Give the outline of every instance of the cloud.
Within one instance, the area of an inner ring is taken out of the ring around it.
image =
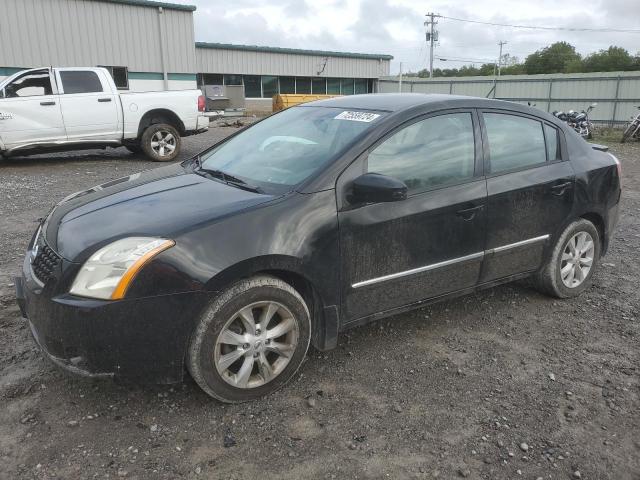
[[[231,2],[219,2],[211,0],[172,0],[178,3],[196,4],[198,8],[194,14],[196,40],[202,41],[372,53],[385,53],[393,55],[392,71],[397,71],[399,62],[404,62],[404,71],[425,68],[428,62],[428,50],[424,35],[424,16],[430,9],[445,16],[500,23],[591,28],[639,28],[640,0],[592,0],[588,9],[576,8],[575,3],[552,0],[537,0],[533,2],[515,2],[511,0],[384,0],[235,0]],[[507,41],[504,52],[521,58],[556,41],[569,41],[583,55],[618,44],[635,54],[640,47],[640,35],[636,34],[550,31],[530,30],[472,24],[440,19],[437,29],[440,33],[435,56],[484,60],[496,59],[499,40]],[[436,59],[435,66],[460,66],[466,62],[441,62]]]

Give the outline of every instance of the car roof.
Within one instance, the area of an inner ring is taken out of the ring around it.
[[[420,106],[432,105],[441,108],[469,108],[473,107],[498,108],[534,112],[538,115],[543,112],[516,103],[499,100],[468,96],[441,94],[397,93],[378,93],[374,94],[351,95],[342,96],[305,103],[300,106],[316,106],[329,107],[397,112]]]

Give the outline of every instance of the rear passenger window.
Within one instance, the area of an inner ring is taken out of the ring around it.
[[[497,173],[537,165],[546,162],[547,155],[542,122],[523,117],[508,114],[484,113],[483,115],[486,127],[490,152],[490,173]]]
[[[445,185],[457,183],[472,178],[474,174],[474,161],[475,155],[473,125],[471,113],[457,113],[435,116],[409,125],[391,136],[368,154],[368,171],[382,174],[399,179],[406,184],[410,192],[414,193]]]
[[[558,131],[554,127],[545,124],[544,127],[545,136],[547,151],[547,157],[548,161],[552,161],[561,159],[561,155],[559,145],[558,135]]]
[[[62,82],[63,89],[65,94],[89,93],[96,92],[102,92],[103,90],[99,77],[94,71],[61,71],[60,75]]]

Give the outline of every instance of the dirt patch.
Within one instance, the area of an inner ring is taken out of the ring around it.
[[[208,399],[190,379],[174,387],[121,385],[108,381],[93,382],[65,375],[42,359],[14,302],[13,276],[19,274],[24,251],[37,222],[58,199],[83,188],[158,165],[120,149],[0,161],[0,478],[278,478],[453,478],[463,475],[473,478],[570,478],[601,479],[640,479],[640,315],[640,143],[611,145],[623,162],[624,198],[619,228],[591,289],[578,299],[559,301],[541,295],[523,283],[503,286],[359,328],[341,335],[338,349],[324,353],[312,352],[295,380],[286,389],[261,401],[229,407]],[[215,128],[206,134],[185,139],[185,157],[237,129]]]

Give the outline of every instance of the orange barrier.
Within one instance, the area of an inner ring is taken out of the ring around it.
[[[273,113],[295,105],[312,101],[336,97],[341,95],[303,94],[278,94],[273,97]]]

